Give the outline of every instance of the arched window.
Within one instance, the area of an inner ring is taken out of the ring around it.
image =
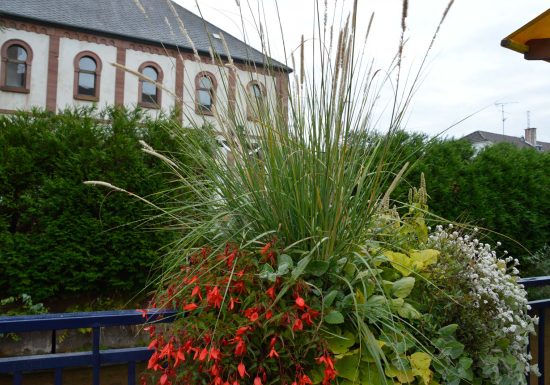
[[[97,55],[89,51],[80,52],[75,58],[74,63],[75,68],[74,85],[74,98],[82,100],[95,101],[99,100],[101,70],[102,66],[101,61]]]
[[[265,101],[266,93],[265,88],[263,84],[257,81],[251,81],[247,86],[248,95],[247,96],[247,118],[250,120],[256,120],[260,117],[262,112],[265,108]]]
[[[138,72],[139,72],[146,78],[140,78],[138,93],[139,97],[138,104],[143,107],[150,108],[160,108],[161,104],[162,89],[156,85],[162,83],[163,77],[163,73],[161,67],[157,64],[153,62],[144,62],[139,68]]]
[[[30,92],[30,80],[32,56],[32,50],[28,44],[23,41],[14,39],[5,42],[2,46],[1,52],[2,60],[1,89],[5,91],[20,92],[26,93]]]
[[[206,115],[212,115],[215,107],[216,99],[216,92],[217,84],[214,75],[208,72],[202,72],[197,75],[195,79],[196,99],[196,113]]]

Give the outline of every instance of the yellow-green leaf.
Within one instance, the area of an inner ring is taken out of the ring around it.
[[[411,251],[410,254],[412,261],[413,266],[419,271],[423,270],[430,265],[437,263],[438,258],[440,251],[433,249],[427,249],[425,250],[419,250]]]
[[[398,271],[405,277],[410,275],[413,269],[414,265],[412,259],[406,255],[402,253],[389,251],[385,251],[384,253],[389,260],[392,266]]]
[[[430,367],[431,361],[431,357],[429,354],[422,352],[415,352],[417,353],[413,353],[410,357],[411,366],[414,368],[419,369],[427,369]]]

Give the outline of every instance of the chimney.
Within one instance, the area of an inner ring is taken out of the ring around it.
[[[526,142],[534,147],[536,147],[537,143],[536,136],[536,128],[526,128],[525,131],[525,142]]]

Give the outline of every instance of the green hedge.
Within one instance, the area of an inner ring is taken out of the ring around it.
[[[144,288],[150,270],[160,256],[159,249],[173,240],[174,232],[146,231],[146,227],[156,224],[149,222],[144,228],[143,219],[152,214],[147,206],[125,194],[83,184],[87,180],[100,180],[109,182],[141,196],[146,196],[170,189],[168,171],[161,161],[143,152],[138,142],[141,138],[155,148],[176,152],[178,145],[166,128],[175,124],[170,118],[154,120],[145,119],[142,112],[110,109],[100,113],[92,109],[77,109],[54,115],[43,111],[0,116],[0,293],[2,298],[27,293],[36,301],[93,296],[113,297],[118,295],[129,297]],[[183,191],[170,191],[175,199],[188,199]]]
[[[543,249],[550,241],[550,152],[539,152],[532,149],[521,149],[509,144],[501,144],[488,147],[475,156],[473,148],[469,142],[460,140],[429,140],[423,136],[424,147],[422,156],[415,160],[406,180],[414,185],[418,184],[421,172],[425,173],[430,198],[428,203],[432,212],[445,218],[486,228],[500,234],[489,234],[493,242],[501,241],[503,245],[500,250],[507,250],[513,255],[528,263],[530,254]],[[397,195],[398,199],[405,199],[407,186],[403,185]]]

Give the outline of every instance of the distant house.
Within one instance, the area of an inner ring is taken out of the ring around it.
[[[68,106],[105,105],[141,106],[151,116],[174,109],[182,111],[182,121],[197,119],[216,125],[215,112],[243,111],[245,125],[254,124],[254,114],[247,112],[249,100],[263,99],[270,106],[286,107],[289,67],[274,60],[189,11],[169,0],[0,0],[0,113],[7,113],[39,106],[55,112]],[[139,78],[135,73],[139,73],[147,78]]]
[[[532,148],[541,151],[550,151],[550,143],[537,141],[536,136],[536,128],[526,128],[524,137],[518,137],[482,131],[476,131],[461,138],[471,142],[476,152],[479,151],[487,146],[500,143],[509,143],[519,148]]]

